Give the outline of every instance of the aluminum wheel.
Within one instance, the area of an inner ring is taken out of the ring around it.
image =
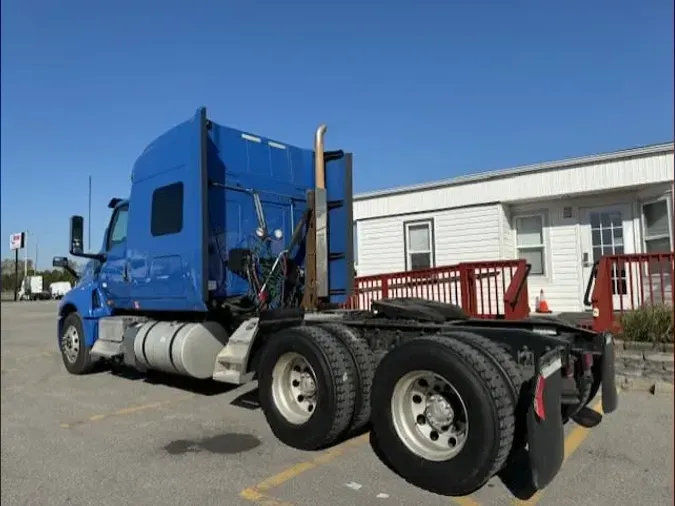
[[[61,346],[63,354],[70,363],[75,363],[78,357],[80,346],[80,337],[76,327],[71,325],[66,330],[62,338]]]
[[[274,402],[281,415],[290,423],[297,425],[307,422],[311,417],[316,406],[317,400],[316,376],[312,368],[304,357],[297,353],[289,352],[279,358],[272,372],[272,393]]]
[[[464,401],[454,387],[439,375],[429,371],[412,371],[403,376],[396,384],[391,401],[392,420],[398,436],[410,451],[427,460],[438,461],[448,460],[456,456],[463,448],[468,435],[468,414]]]

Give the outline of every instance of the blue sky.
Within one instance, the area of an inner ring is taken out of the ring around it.
[[[108,218],[108,198],[128,194],[130,169],[141,150],[161,132],[191,116],[197,107],[204,104],[215,121],[309,148],[316,124],[328,123],[328,148],[343,148],[355,152],[355,190],[364,191],[482,171],[673,140],[673,0],[518,1],[451,2],[436,0],[416,3],[396,1],[286,2],[227,0],[118,0],[111,2],[76,0],[4,0],[2,4],[1,135],[1,235],[3,259],[9,255],[8,234],[28,229],[34,238],[28,252],[35,257],[35,235],[39,244],[39,267],[48,267],[53,255],[66,253],[69,215],[87,215],[87,176],[93,175],[92,247],[98,249]]]

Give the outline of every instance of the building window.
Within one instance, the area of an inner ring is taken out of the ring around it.
[[[543,215],[539,215],[520,216],[515,218],[516,243],[518,259],[523,259],[531,265],[530,275],[545,275],[545,250],[543,230]]]
[[[433,220],[427,220],[423,221],[409,222],[404,224],[405,242],[405,254],[406,270],[411,271],[424,269],[428,269],[434,266],[434,243]]]
[[[668,208],[668,199],[664,199],[655,201],[642,204],[644,246],[647,253],[668,252],[672,251],[672,225]]]
[[[183,220],[183,183],[178,182],[158,188],[153,193],[152,200],[151,223],[151,234],[154,236],[159,236],[178,233],[182,230]]]

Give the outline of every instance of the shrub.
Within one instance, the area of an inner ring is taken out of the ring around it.
[[[655,304],[641,307],[635,310],[624,313],[620,318],[620,322],[622,329],[622,338],[629,341],[652,342],[657,343],[674,341],[674,325],[673,306],[666,304]]]

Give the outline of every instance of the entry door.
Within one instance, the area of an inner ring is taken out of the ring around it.
[[[592,270],[593,264],[603,256],[610,255],[630,254],[634,252],[634,236],[632,211],[630,205],[619,205],[610,207],[583,209],[581,215],[581,235],[583,278],[583,284],[582,299]],[[623,298],[623,307],[630,301],[629,289],[631,284],[627,278],[626,270],[614,267],[612,274],[612,282],[613,304],[615,309],[619,308]]]
[[[127,227],[128,205],[124,204],[114,211],[106,237],[106,259],[101,268],[100,274],[101,286],[109,298],[114,302],[116,307],[126,307],[130,296],[128,278],[127,253]]]

